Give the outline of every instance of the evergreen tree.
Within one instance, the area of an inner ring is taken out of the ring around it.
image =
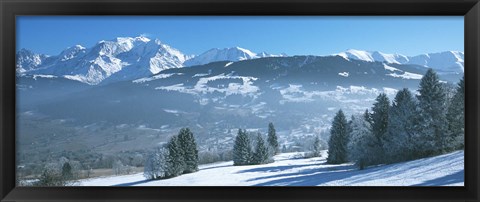
[[[315,136],[315,139],[313,145],[313,157],[320,157],[321,155],[321,142],[318,136]]]
[[[347,145],[348,141],[347,126],[347,121],[344,114],[342,110],[339,110],[334,118],[330,132],[330,136],[328,144],[329,148],[328,147],[328,152],[327,163],[332,164],[339,164],[347,162]]]
[[[437,74],[432,69],[428,69],[427,73],[421,79],[418,91],[420,95],[416,96],[419,102],[419,114],[420,118],[417,126],[420,133],[419,142],[420,140],[423,146],[422,151],[418,154],[422,157],[440,154],[446,151],[447,147],[447,127],[448,127],[445,109],[446,103],[446,97],[445,92]]]
[[[351,138],[348,144],[348,148],[349,152],[348,155],[350,160],[354,162],[360,169],[364,169],[367,166],[372,165],[377,163],[377,157],[379,152],[379,148],[376,143],[376,137],[373,135],[370,123],[365,119],[365,116],[357,116],[352,119],[352,129]]]
[[[242,165],[248,165],[251,163],[252,159],[252,149],[250,140],[245,130],[239,129],[234,143],[233,154],[233,161],[235,166]]]
[[[416,132],[414,125],[417,121],[416,104],[412,93],[406,88],[398,91],[395,97],[390,110],[388,126],[387,141],[384,149],[387,155],[390,162],[396,162],[401,161],[410,160],[415,158],[416,143],[414,139]]]
[[[447,114],[448,127],[449,133],[448,142],[450,150],[460,149],[464,149],[464,130],[465,120],[464,114],[465,108],[465,91],[464,76],[458,84],[456,91],[450,103]]]
[[[268,148],[265,144],[265,142],[262,137],[261,134],[258,134],[257,138],[257,142],[254,154],[253,155],[253,160],[252,164],[258,165],[260,164],[264,164],[268,163],[269,157],[269,153]]]
[[[273,154],[278,154],[280,150],[279,151],[279,146],[278,139],[276,133],[276,131],[274,127],[273,123],[269,123],[268,128],[268,138],[267,140],[269,145],[272,150]]]
[[[372,108],[371,121],[372,119],[372,131],[375,136],[379,141],[382,140],[387,132],[388,126],[388,119],[389,119],[388,115],[390,104],[389,100],[385,93],[381,93],[376,99],[376,102],[375,102],[373,107]]]
[[[72,167],[71,166],[69,162],[65,162],[62,167],[62,175],[63,179],[67,180],[71,180],[73,177]]]
[[[185,171],[186,165],[184,157],[184,152],[181,146],[178,136],[173,136],[169,141],[167,144],[168,155],[167,162],[169,164],[168,171],[166,175],[166,177],[173,177],[177,176],[181,174]]]
[[[372,132],[375,137],[375,143],[380,151],[376,156],[378,164],[384,160],[384,153],[383,149],[385,145],[386,139],[386,135],[388,127],[388,123],[389,119],[388,115],[390,106],[389,100],[385,93],[381,93],[377,98],[372,108],[371,121],[371,128]]]
[[[184,154],[185,166],[184,174],[185,173],[189,173],[198,171],[198,152],[196,143],[193,134],[190,130],[189,128],[182,128],[179,133],[178,135],[178,139]]]

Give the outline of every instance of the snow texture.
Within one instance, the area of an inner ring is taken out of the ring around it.
[[[207,77],[201,77],[198,81],[194,87],[188,87],[182,84],[177,84],[169,86],[164,86],[156,87],[155,89],[159,90],[176,91],[195,95],[211,93],[216,92],[225,93],[226,96],[230,95],[239,94],[245,96],[256,96],[256,92],[260,90],[257,86],[253,85],[253,81],[258,79],[254,77],[236,76],[226,75],[224,73],[215,76]],[[232,82],[223,88],[217,87],[208,86],[208,82],[218,80],[234,80],[237,79],[241,79],[243,83],[238,83]]]
[[[464,151],[459,151],[434,157],[387,165],[373,166],[360,170],[351,163],[336,165],[326,164],[326,151],[322,152],[322,157],[303,159],[301,153],[286,153],[275,156],[275,162],[270,164],[245,166],[233,166],[232,161],[201,165],[198,172],[192,173],[169,179],[152,181],[146,180],[142,173],[128,175],[88,179],[80,181],[80,186],[464,186]]]

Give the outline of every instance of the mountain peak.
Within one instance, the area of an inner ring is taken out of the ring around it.
[[[145,43],[150,41],[152,40],[144,36],[138,36],[136,37],[119,37],[115,38],[115,41],[118,42],[124,42],[128,41],[133,42],[143,42]]]
[[[212,62],[221,61],[232,61],[232,62],[252,59],[268,57],[283,57],[287,55],[283,53],[279,55],[270,54],[266,52],[262,52],[258,54],[251,51],[247,49],[241,47],[235,46],[236,47],[224,48],[223,49],[217,48],[213,48],[199,55],[188,60],[183,64],[186,66],[190,66],[207,64]]]

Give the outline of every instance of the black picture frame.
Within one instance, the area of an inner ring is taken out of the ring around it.
[[[104,0],[100,1],[88,0],[71,0],[67,1],[51,0],[0,0],[1,30],[0,53],[0,135],[0,201],[370,201],[374,200],[393,201],[479,201],[479,178],[480,166],[478,118],[479,91],[480,25],[480,4],[478,0],[227,0]],[[431,15],[452,15],[465,16],[465,58],[466,104],[465,187],[460,187],[57,187],[15,187],[15,49],[16,36],[15,29],[15,18],[19,15],[363,15]]]

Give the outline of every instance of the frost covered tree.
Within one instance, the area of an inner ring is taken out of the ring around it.
[[[465,119],[464,115],[465,107],[465,91],[464,76],[459,82],[455,93],[452,99],[448,108],[447,115],[448,127],[449,133],[448,142],[450,150],[464,149],[464,131]]]
[[[274,154],[278,154],[280,152],[278,140],[276,133],[276,131],[274,127],[273,123],[269,123],[268,128],[268,138],[267,140],[270,148],[272,148],[273,155]]]
[[[198,151],[194,136],[193,135],[189,128],[182,128],[179,133],[178,135],[178,139],[184,155],[185,165],[184,173],[190,173],[198,171]]]
[[[258,165],[263,164],[269,163],[270,158],[268,148],[265,144],[265,142],[262,137],[261,134],[258,134],[257,137],[257,141],[254,153],[253,152],[252,164]]]
[[[122,162],[123,161],[117,160],[112,164],[112,169],[115,175],[120,175],[124,173],[124,166]]]
[[[235,166],[242,165],[248,165],[251,163],[252,157],[252,150],[251,143],[246,131],[241,129],[239,129],[234,143],[233,152],[233,161]]]
[[[165,177],[173,177],[177,176],[181,174],[185,171],[186,165],[184,157],[184,152],[181,146],[178,136],[173,136],[169,141],[167,144],[168,155],[167,162],[169,164],[168,169],[167,176]]]
[[[372,132],[371,126],[369,122],[365,118],[365,116],[356,116],[352,118],[352,130],[350,136],[350,140],[348,144],[348,152],[349,160],[353,161],[360,169],[364,169],[367,166],[379,163],[378,162],[377,157],[379,151],[379,147],[376,143],[376,138]]]
[[[159,179],[164,178],[169,175],[168,174],[169,168],[169,164],[167,160],[169,153],[167,149],[163,147],[158,147],[160,148],[157,148],[151,153],[147,156],[144,167],[144,174],[145,178],[150,179]]]
[[[414,159],[416,144],[415,138],[416,136],[415,124],[417,121],[416,103],[413,94],[406,88],[405,88],[397,92],[391,107],[388,122],[388,129],[386,141],[384,148],[386,154],[389,162],[394,162]]]
[[[332,125],[330,132],[330,137],[328,143],[329,149],[328,147],[328,152],[327,163],[332,164],[339,164],[347,162],[347,145],[348,141],[347,126],[347,121],[344,114],[342,110],[339,110],[333,120]]]
[[[420,157],[435,155],[443,153],[447,150],[447,128],[448,126],[445,107],[446,105],[446,97],[444,89],[437,74],[432,69],[428,69],[427,73],[421,79],[418,91],[420,95],[416,96],[419,102],[419,114],[420,118],[418,122],[418,130],[421,133],[418,141],[422,141],[423,147],[421,152],[419,152]]]
[[[319,157],[321,156],[321,152],[322,148],[320,138],[317,136],[315,136],[315,139],[313,145],[313,157]]]
[[[58,166],[54,164],[46,164],[37,182],[34,183],[35,186],[65,186],[69,184],[67,180],[63,177],[61,171],[59,171]]]

